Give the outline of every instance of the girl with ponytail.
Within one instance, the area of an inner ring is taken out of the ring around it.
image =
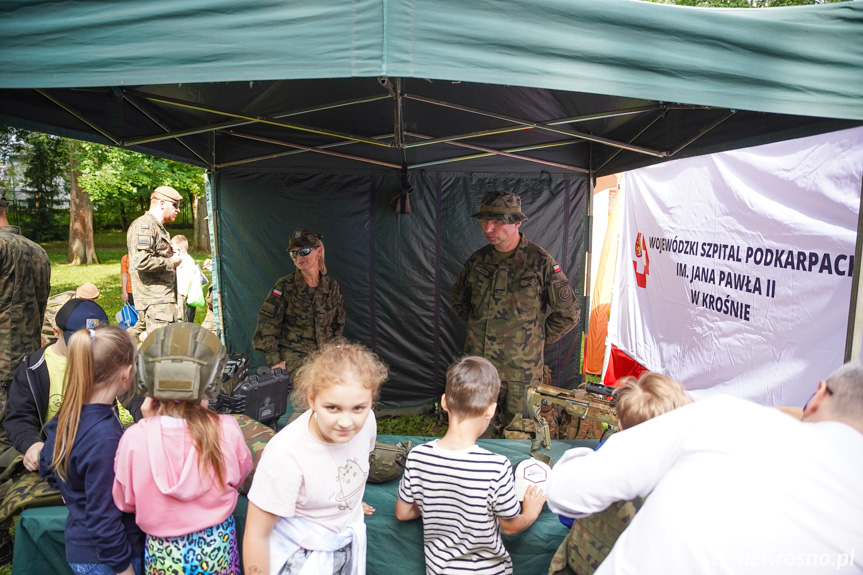
[[[241,573],[235,523],[233,514],[238,498],[238,488],[252,470],[252,458],[237,420],[229,415],[216,413],[206,408],[206,399],[218,392],[227,353],[216,335],[193,323],[174,323],[150,333],[141,348],[138,361],[139,393],[147,396],[141,409],[145,417],[126,431],[117,451],[113,495],[116,505],[124,511],[135,512],[138,525],[146,534],[143,572],[154,575],[181,573],[227,575]]]
[[[117,573],[124,575],[140,574],[144,539],[131,514],[123,513],[114,505],[111,490],[114,480],[114,457],[124,428],[112,409],[117,397],[130,389],[137,346],[127,332],[117,327],[105,326],[76,331],[68,340],[65,396],[57,416],[46,425],[47,439],[40,458],[40,473],[58,485],[69,512],[65,527],[66,559],[75,574],[106,575]]]

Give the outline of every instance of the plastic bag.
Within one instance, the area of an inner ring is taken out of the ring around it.
[[[186,303],[188,306],[197,307],[204,307],[206,303],[200,279],[203,274],[201,273],[199,269],[196,269],[192,276]]]
[[[128,329],[137,323],[139,315],[139,313],[133,306],[126,302],[122,308],[115,316],[118,326],[124,329]]]

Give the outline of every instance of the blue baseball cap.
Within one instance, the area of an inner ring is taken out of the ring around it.
[[[81,329],[92,329],[104,325],[109,325],[107,314],[98,304],[90,300],[77,298],[72,298],[62,306],[55,316],[55,322],[58,328],[63,331],[64,342],[68,343],[69,339],[73,333]]]

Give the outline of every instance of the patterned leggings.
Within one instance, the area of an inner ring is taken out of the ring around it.
[[[237,575],[241,574],[235,522],[233,516],[221,523],[187,535],[174,537],[158,537],[147,535],[144,559],[144,575]]]

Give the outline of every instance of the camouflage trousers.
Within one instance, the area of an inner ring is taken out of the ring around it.
[[[148,334],[171,323],[178,321],[178,307],[176,303],[166,303],[162,304],[151,304],[144,309],[139,311],[139,318],[135,325],[130,327],[128,331],[137,340],[140,334],[146,331]]]
[[[514,381],[502,381],[498,399],[498,405],[496,414],[482,438],[502,437],[508,439],[533,439],[536,435],[536,425],[529,415],[526,409],[526,394],[529,387],[538,385],[538,382],[526,382]]]
[[[548,575],[592,575],[599,566],[606,558],[620,535],[631,522],[637,512],[643,505],[645,499],[640,497],[630,501],[617,502],[601,512],[574,521],[572,528],[554,555],[548,571]]]

